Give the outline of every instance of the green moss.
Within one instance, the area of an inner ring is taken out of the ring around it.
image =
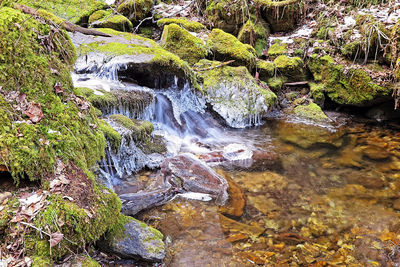
[[[240,28],[241,25],[246,21],[249,14],[250,13],[249,6],[246,0],[228,1],[230,0],[213,0],[205,2],[207,3],[205,13],[207,16],[208,24],[213,26],[214,28],[218,28],[226,32],[236,34]]]
[[[151,0],[126,0],[119,5],[116,12],[120,13],[126,17],[133,22],[142,20],[143,19],[150,15],[151,10],[153,6],[153,1]]]
[[[49,257],[38,256],[34,256],[32,259],[32,267],[46,267],[51,266],[51,261]]]
[[[66,19],[74,23],[81,24],[86,24],[90,15],[97,10],[104,9],[107,5],[103,1],[91,0],[72,0],[68,1],[58,0],[17,0],[17,3],[23,4],[37,9],[43,9],[53,13],[59,17]]]
[[[256,64],[257,70],[259,73],[259,79],[266,82],[271,78],[275,76],[276,68],[274,63],[270,61],[260,60],[258,60]]]
[[[282,42],[281,40],[275,40],[273,44],[268,50],[267,52],[269,57],[272,59],[274,59],[279,56],[282,55],[284,55],[288,53],[287,44]]]
[[[329,118],[328,118],[317,104],[311,102],[307,105],[301,105],[297,106],[293,109],[293,113],[297,116],[310,120],[316,121],[320,122],[329,120]]]
[[[54,163],[57,158],[65,161],[72,160],[80,167],[87,171],[104,155],[105,139],[100,130],[88,125],[98,125],[97,117],[92,109],[82,110],[75,101],[64,96],[72,92],[72,82],[70,76],[71,65],[76,57],[75,51],[67,34],[62,30],[50,33],[51,29],[48,25],[18,11],[10,8],[0,8],[0,39],[2,44],[0,48],[0,70],[2,74],[0,78],[0,83],[4,92],[0,100],[1,110],[0,115],[3,119],[0,129],[0,151],[4,151],[5,156],[0,159],[0,165],[5,165],[9,167],[15,180],[18,182],[20,176],[26,175],[32,180],[39,180],[47,173],[52,173]],[[12,105],[18,105],[18,102],[11,100],[5,101],[4,97],[9,92],[15,92],[25,95],[27,102],[39,104],[44,116],[38,123],[29,124],[25,122],[21,123],[11,123],[15,121],[30,120],[22,111],[16,112]],[[48,41],[53,48],[43,46],[44,42],[40,40],[39,36],[53,36]],[[55,93],[54,87],[58,83],[62,88],[65,95]],[[13,27],[17,23],[21,28]]]
[[[232,59],[236,61],[232,65],[244,65],[251,69],[255,66],[255,52],[254,48],[246,44],[241,43],[237,38],[232,35],[225,32],[219,29],[213,29],[209,36],[208,35],[207,45],[213,53],[214,57],[218,60],[225,60]]]
[[[92,27],[101,28],[110,28],[119,31],[129,31],[131,30],[133,26],[131,21],[124,16],[116,14],[113,14],[112,10],[101,10],[94,12],[89,18],[89,23]]]
[[[89,24],[93,23],[94,22],[102,19],[108,16],[111,16],[112,14],[112,10],[99,10],[97,11],[96,11],[92,14],[90,16],[88,20]]]
[[[302,59],[298,57],[290,57],[283,55],[277,57],[274,61],[275,66],[277,69],[279,74],[283,76],[287,77],[288,81],[304,81],[306,78],[304,63]]]
[[[275,91],[279,91],[287,81],[287,78],[285,77],[272,77],[274,78],[269,78],[267,81],[267,83],[270,88]]]
[[[114,151],[118,151],[121,145],[122,138],[120,134],[112,128],[109,124],[104,121],[101,121],[101,123],[99,125],[104,135],[109,142],[111,146],[111,147]]]
[[[323,104],[325,100],[325,96],[324,93],[325,89],[323,84],[319,84],[310,82],[309,84],[310,88],[310,91],[312,95],[312,97],[317,104],[321,105]]]
[[[269,29],[267,24],[263,21],[258,21],[257,23],[253,23],[252,20],[248,20],[242,27],[238,35],[238,40],[242,42],[243,43],[251,44],[252,41],[254,43],[252,44],[256,51],[256,56],[261,56],[263,51],[267,46],[267,41],[269,34]]]
[[[194,36],[176,24],[173,23],[164,27],[164,30],[161,38],[162,42],[162,47],[167,50],[177,55],[191,64],[194,64],[207,55],[207,50],[204,42],[200,39]]]
[[[393,89],[389,87],[384,87],[374,82],[368,74],[363,69],[350,68],[347,66],[335,63],[332,57],[328,56],[319,57],[316,55],[312,55],[308,64],[309,68],[313,74],[315,80],[323,83],[324,85],[327,96],[335,102],[339,104],[359,106],[367,105],[374,102],[379,97],[390,95]]]
[[[0,213],[0,234],[5,230],[8,225],[14,214],[17,210],[19,206],[19,203],[18,198],[10,197],[7,202],[3,207]]]
[[[202,24],[198,22],[192,21],[186,18],[164,18],[157,21],[157,26],[161,28],[164,28],[164,26],[174,23],[180,26],[188,31],[195,32],[200,32],[206,29],[206,27]]]

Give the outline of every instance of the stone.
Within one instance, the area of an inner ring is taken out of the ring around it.
[[[123,258],[143,259],[150,261],[162,261],[165,256],[165,245],[163,241],[163,234],[157,230],[136,219],[124,215],[120,215],[117,225],[106,234],[104,239],[98,242],[99,247],[103,250],[118,255]]]
[[[2,192],[4,193],[0,193],[0,204],[3,203],[3,202],[13,196],[12,195],[10,192]]]
[[[130,21],[135,22],[137,22],[145,18],[150,15],[151,9],[152,8],[154,4],[152,0],[125,0],[118,6],[117,11],[119,13],[127,17]]]
[[[240,27],[245,21],[246,17],[247,9],[247,0],[241,0],[233,2],[226,0],[216,0],[214,1],[207,1],[208,4],[205,11],[206,16],[209,24],[214,26],[214,28],[218,28],[228,33],[237,34]]]
[[[226,179],[228,182],[229,186],[228,191],[229,196],[229,200],[225,205],[220,208],[220,212],[224,214],[236,217],[241,217],[243,214],[244,208],[246,204],[246,201],[245,196],[242,190],[233,180],[229,178],[225,175]]]
[[[378,146],[369,145],[369,146],[364,149],[363,150],[363,155],[370,159],[379,161],[389,159],[390,155],[390,153],[383,148]]]
[[[202,161],[190,154],[182,154],[165,160],[161,166],[161,170],[160,171],[166,181],[168,181],[173,187],[180,188],[187,192],[195,192],[209,194],[213,197],[220,203],[224,203],[228,198],[228,192],[227,194],[228,185],[227,181],[208,166]]]
[[[397,210],[400,210],[400,199],[396,199],[393,203],[393,208]]]
[[[110,28],[118,31],[122,31],[127,32],[131,31],[133,26],[131,21],[123,15],[113,14],[112,10],[101,10],[94,12],[89,18],[89,23],[91,27],[100,28]]]

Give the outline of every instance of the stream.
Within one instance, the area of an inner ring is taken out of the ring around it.
[[[400,266],[400,137],[399,126],[395,124],[378,124],[372,121],[337,113],[330,114],[336,121],[328,126],[309,123],[272,113],[261,125],[260,119],[254,120],[256,126],[239,129],[227,128],[221,120],[214,117],[203,98],[193,92],[188,84],[179,89],[176,81],[172,87],[156,90],[125,82],[118,81],[118,75],[109,72],[116,68],[104,68],[98,73],[73,74],[75,87],[85,86],[97,90],[122,90],[149,93],[152,98],[152,103],[136,112],[120,107],[111,108],[104,116],[121,113],[131,118],[151,121],[156,129],[152,134],[161,136],[166,142],[167,152],[164,156],[146,155],[132,144],[125,148],[127,157],[108,151],[107,158],[102,164],[102,172],[107,182],[119,195],[138,192],[145,189],[153,181],[158,166],[166,159],[186,152],[205,162],[229,182],[229,199],[224,203],[218,203],[204,193],[189,192],[177,194],[161,205],[141,212],[136,216],[141,220],[158,229],[164,234],[167,247],[166,266],[252,266],[256,265],[277,266],[369,266]]]

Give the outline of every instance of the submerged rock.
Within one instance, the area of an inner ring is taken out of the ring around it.
[[[331,121],[317,104],[311,102],[305,105],[298,105],[292,110],[293,114],[302,119],[304,119],[317,122],[325,122],[329,123]]]
[[[162,233],[140,221],[127,216],[120,215],[118,222],[109,232],[107,232],[103,240],[99,241],[98,245],[103,250],[118,255],[123,258],[142,259],[152,261],[162,261],[165,256],[165,247]]]
[[[218,113],[227,123],[230,127],[241,128],[259,124],[262,117],[265,116],[276,100],[276,95],[267,88],[257,83],[245,67],[233,67],[227,66],[212,68],[219,65],[219,62],[214,62],[202,60],[196,66],[209,68],[209,70],[202,71],[199,76],[203,81],[203,89],[206,93],[207,100],[211,105],[214,111]]]

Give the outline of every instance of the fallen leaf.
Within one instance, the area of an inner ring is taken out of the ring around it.
[[[63,239],[63,234],[59,232],[57,232],[52,234],[51,234],[49,242],[50,242],[50,246],[51,248],[55,246],[60,243]]]
[[[39,104],[32,102],[31,104],[30,102],[28,109],[24,111],[24,114],[27,115],[32,122],[35,123],[39,122],[43,117],[43,112],[42,112],[40,104]]]
[[[57,94],[65,92],[62,90],[61,84],[60,83],[56,83],[54,86],[55,91]]]

